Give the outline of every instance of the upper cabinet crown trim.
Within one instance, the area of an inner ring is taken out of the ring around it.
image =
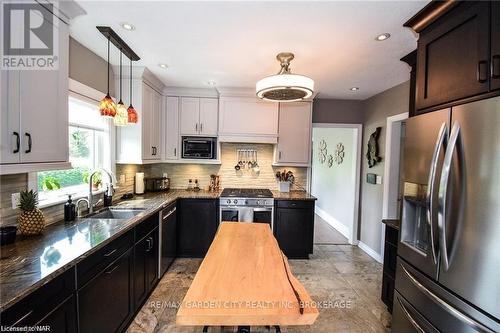
[[[166,96],[179,97],[201,97],[214,98],[218,98],[219,94],[215,88],[196,88],[174,87],[165,87],[162,93]]]
[[[412,29],[417,33],[419,33],[435,21],[454,7],[460,3],[455,0],[446,0],[444,1],[432,1],[406,22],[402,25],[405,27],[408,27]]]

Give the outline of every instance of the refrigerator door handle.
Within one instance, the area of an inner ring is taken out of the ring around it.
[[[404,314],[408,320],[416,330],[420,333],[426,333],[426,331],[420,327],[420,326],[414,318],[413,318],[408,310],[399,297],[396,297],[399,304]]]
[[[460,124],[455,120],[450,135],[449,144],[447,148],[443,164],[439,188],[438,201],[438,228],[440,236],[440,245],[444,267],[444,271],[448,271],[450,264],[450,258],[448,249],[446,228],[447,212],[446,202],[448,197],[448,185],[451,171],[453,155],[460,135]]]
[[[431,248],[433,263],[437,265],[438,255],[438,247],[435,243],[435,237],[433,215],[435,208],[434,198],[435,188],[434,184],[435,184],[436,171],[438,166],[438,162],[443,146],[446,150],[447,138],[447,128],[446,123],[442,123],[439,131],[434,150],[429,173],[428,186],[426,195],[427,207],[427,218],[429,226],[430,234],[430,238]]]
[[[456,318],[469,326],[473,329],[479,332],[484,333],[496,333],[487,327],[466,315],[436,295],[417,280],[404,266],[400,264],[402,270],[409,279],[421,292],[447,312],[452,315]]]

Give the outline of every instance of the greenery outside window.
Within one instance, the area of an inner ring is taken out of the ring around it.
[[[57,170],[38,172],[36,176],[37,187],[42,205],[43,201],[50,202],[65,199],[67,195],[82,196],[88,193],[89,176],[92,171],[99,168],[111,170],[111,147],[110,122],[107,118],[101,117],[98,108],[98,102],[76,95],[70,95],[68,104],[69,120],[69,160],[74,168],[67,170]],[[94,191],[104,188],[102,175],[98,173],[93,178],[93,187]],[[105,176],[104,181],[108,181]]]

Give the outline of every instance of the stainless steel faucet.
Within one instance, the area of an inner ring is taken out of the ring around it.
[[[99,201],[95,204],[93,204],[93,195],[92,188],[93,180],[93,176],[101,170],[96,170],[90,175],[89,180],[89,191],[88,198],[89,214],[93,213],[94,208],[99,202]],[[113,184],[112,186],[113,181],[113,177],[112,173],[104,169],[100,169],[103,171],[109,176],[109,186],[108,186],[106,195],[111,196],[113,195]]]

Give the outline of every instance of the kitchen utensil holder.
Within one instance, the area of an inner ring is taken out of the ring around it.
[[[279,191],[282,192],[286,193],[290,192],[290,182],[286,181],[284,182],[278,182],[279,184]]]

